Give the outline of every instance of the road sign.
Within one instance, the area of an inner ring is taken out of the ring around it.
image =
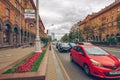
[[[35,14],[35,10],[31,9],[25,9],[25,13],[28,14]]]
[[[35,19],[35,14],[25,14],[24,17],[25,15],[25,19]]]

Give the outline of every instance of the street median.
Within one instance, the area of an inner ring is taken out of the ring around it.
[[[0,71],[3,73],[0,73],[0,80],[37,80],[35,79],[41,80],[45,80],[46,71],[47,67],[48,51],[49,50],[47,47],[47,50],[42,50],[44,51],[40,54],[36,54],[38,53],[34,54],[33,53],[30,55],[28,55],[21,59],[21,60],[22,61],[18,60],[5,68],[2,70]],[[25,58],[27,57],[27,59],[23,59]]]

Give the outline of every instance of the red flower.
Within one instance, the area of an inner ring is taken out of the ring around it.
[[[28,72],[31,68],[34,63],[34,61],[35,63],[37,59],[38,59],[41,54],[42,53],[38,53],[34,54],[26,61],[17,67],[17,68],[13,71],[17,73]]]

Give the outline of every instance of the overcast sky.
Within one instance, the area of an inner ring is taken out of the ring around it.
[[[92,13],[93,12],[97,12],[101,10],[101,9],[115,1],[116,0],[41,0],[39,1],[40,5],[40,15],[42,20],[45,27],[45,28],[49,30],[49,34],[51,34],[53,32],[55,33],[55,37],[58,39],[66,33],[67,33],[71,30],[70,29],[72,26],[73,25],[79,21],[84,19],[87,15]]]

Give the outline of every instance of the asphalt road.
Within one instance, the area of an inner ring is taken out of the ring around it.
[[[104,79],[100,79],[92,76],[88,76],[86,75],[81,67],[75,63],[70,62],[70,60],[69,53],[59,53],[57,49],[55,48],[54,48],[56,55],[57,53],[60,58],[69,76],[71,80],[102,80]],[[118,48],[103,47],[100,48],[102,48],[109,52],[110,53],[120,58],[120,49]],[[104,80],[106,80],[105,78]]]

